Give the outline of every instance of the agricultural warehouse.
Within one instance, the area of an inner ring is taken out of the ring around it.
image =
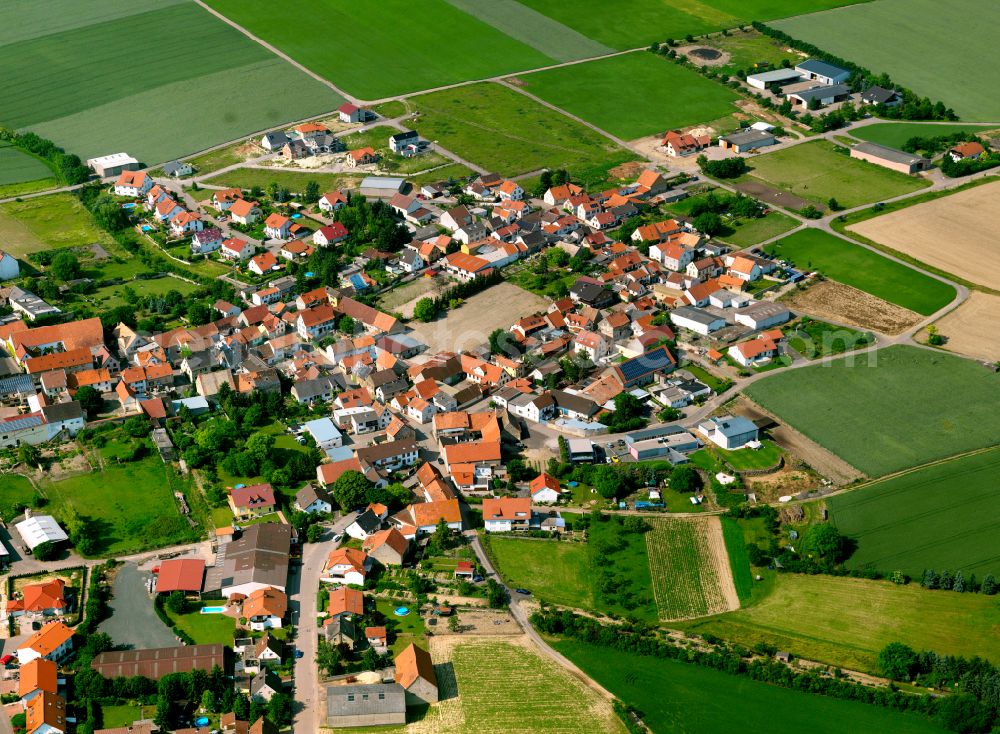
[[[874,143],[862,142],[851,147],[851,157],[869,162],[907,174],[913,174],[927,169],[930,165],[930,160],[921,156]]]

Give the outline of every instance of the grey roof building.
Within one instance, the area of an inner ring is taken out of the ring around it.
[[[908,174],[923,170],[929,167],[930,162],[927,158],[885,146],[867,142],[855,144],[851,149],[851,157],[866,161]]]
[[[383,684],[332,686],[327,686],[327,726],[335,728],[358,727],[366,727],[397,724],[404,724],[406,720],[406,709],[405,690],[397,683],[381,683]]]
[[[743,131],[720,137],[719,142],[721,147],[733,149],[737,152],[743,152],[751,149],[773,145],[778,141],[773,134],[758,130],[748,129]]]
[[[249,594],[255,590],[271,586],[284,592],[287,582],[289,553],[291,545],[291,526],[272,522],[249,526],[239,538],[227,544],[220,545],[215,566],[207,568],[204,591],[209,592],[220,592],[226,598],[235,593]]]

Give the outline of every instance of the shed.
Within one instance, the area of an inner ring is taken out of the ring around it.
[[[868,142],[864,142],[854,145],[851,149],[851,157],[878,165],[907,174],[911,174],[925,170],[930,167],[930,161],[921,156],[896,149]]]

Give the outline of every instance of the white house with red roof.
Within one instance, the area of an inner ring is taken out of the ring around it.
[[[121,172],[114,185],[114,190],[116,195],[126,197],[138,197],[143,196],[153,187],[154,183],[152,178],[142,171],[131,171],[127,170]]]
[[[278,213],[272,213],[265,221],[265,233],[267,237],[274,239],[286,239],[290,237],[292,225],[291,219]]]
[[[338,116],[340,121],[346,123],[363,123],[375,118],[374,113],[351,103],[345,103],[338,108]]]
[[[324,194],[318,199],[318,205],[321,211],[328,213],[339,209],[347,205],[347,197],[342,191],[332,191]]]
[[[238,199],[233,201],[228,210],[229,215],[234,222],[246,226],[251,226],[262,216],[262,211],[257,202],[251,201],[244,199]]]
[[[529,489],[532,502],[538,504],[552,504],[558,502],[562,495],[562,493],[559,481],[554,477],[544,472],[530,482]]]
[[[235,517],[240,520],[258,517],[274,511],[276,507],[276,503],[273,489],[271,485],[266,483],[253,485],[235,487],[230,491],[228,503]]]
[[[170,227],[173,234],[178,237],[188,233],[198,232],[204,229],[204,224],[200,214],[194,212],[182,211],[172,217]]]
[[[329,246],[340,242],[346,239],[350,235],[347,229],[342,222],[333,222],[332,224],[324,226],[315,231],[312,238],[313,243],[319,246]]]
[[[278,263],[277,259],[271,251],[266,251],[251,258],[248,267],[248,269],[258,275],[263,275],[273,270],[278,267]]]
[[[766,363],[778,355],[778,346],[775,336],[780,340],[781,334],[780,330],[773,332],[769,332],[747,341],[739,343],[730,347],[727,352],[730,357],[742,366],[747,367]]]
[[[230,260],[241,261],[249,259],[256,248],[248,241],[237,238],[228,238],[221,243],[220,254],[225,258]]]

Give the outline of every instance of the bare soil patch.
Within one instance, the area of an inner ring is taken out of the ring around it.
[[[971,292],[969,299],[936,323],[939,333],[946,338],[945,349],[958,353],[989,361],[1000,361],[1000,297],[979,292]]]
[[[460,308],[450,311],[436,321],[425,324],[411,324],[415,337],[427,344],[429,352],[466,350],[487,342],[490,333],[497,328],[506,329],[521,317],[545,310],[550,302],[546,299],[505,281],[469,298]]]
[[[795,495],[815,489],[820,485],[819,476],[809,471],[790,467],[786,464],[781,470],[772,474],[751,477],[746,479],[746,483],[749,489],[755,496],[758,502],[771,502],[782,496]]]
[[[815,282],[803,290],[793,289],[780,299],[795,310],[816,318],[890,335],[900,334],[918,323],[924,318],[915,312],[883,300],[850,286],[835,281],[824,280]]]
[[[641,162],[635,161],[621,164],[609,169],[609,175],[614,178],[627,179],[635,179],[642,171],[645,165]]]
[[[1000,215],[1000,182],[994,182],[867,220],[851,226],[849,230],[965,280],[1000,291],[1000,235],[995,224]]]
[[[725,604],[725,609],[713,609],[710,613],[720,613],[724,611],[732,611],[741,607],[735,587],[731,568],[719,517],[714,516],[708,519],[706,538],[713,569],[718,580],[718,586],[722,593]]]
[[[733,414],[743,416],[753,420],[769,417],[777,422],[778,426],[769,431],[772,438],[783,450],[795,456],[820,475],[830,479],[837,486],[865,477],[863,473],[793,428],[783,423],[775,416],[741,394],[740,396],[727,406]]]
[[[738,190],[745,194],[770,204],[792,210],[799,210],[812,203],[793,194],[757,181],[746,181],[733,186]],[[824,210],[823,205],[813,204],[817,209]]]

